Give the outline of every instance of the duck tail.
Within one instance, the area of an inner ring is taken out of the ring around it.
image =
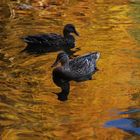
[[[25,41],[26,39],[26,37],[20,37],[21,40]]]
[[[88,55],[92,55],[92,56],[97,62],[99,60],[100,56],[100,52],[92,52]]]
[[[19,52],[20,53],[22,53],[27,51],[27,48],[24,49]]]
[[[28,44],[24,49],[20,51],[20,53],[27,52],[32,52],[34,49],[34,47]]]
[[[101,55],[100,52],[96,52],[96,61],[98,61]]]
[[[32,38],[31,38],[28,36],[24,37],[19,38],[28,44],[31,44],[32,42]]]

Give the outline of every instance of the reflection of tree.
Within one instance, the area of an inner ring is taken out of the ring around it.
[[[6,18],[10,17],[11,14],[10,9],[8,5],[9,4],[1,4],[0,17],[0,19]]]
[[[9,6],[7,2],[7,0],[3,1],[5,0],[2,0],[0,3],[1,7],[0,14],[0,32],[2,36],[1,38],[0,45],[1,46],[3,46],[3,41],[5,33],[5,28],[7,24],[8,20],[11,15],[11,12]]]
[[[139,24],[140,22],[140,7],[139,3],[134,3],[136,4],[132,4],[130,5],[133,10],[134,11],[128,14],[136,21],[134,22]],[[140,36],[139,38],[140,32],[140,26],[134,26],[136,27],[129,30],[130,35],[132,35],[135,39],[136,40],[139,42],[140,42]]]
[[[37,4],[35,5],[40,6],[50,4],[61,5],[59,4],[69,3],[69,0],[19,0],[15,1],[18,3],[22,3],[33,4]]]

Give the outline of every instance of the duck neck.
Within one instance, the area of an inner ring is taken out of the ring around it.
[[[64,29],[63,32],[64,38],[68,38],[70,35],[70,33]]]

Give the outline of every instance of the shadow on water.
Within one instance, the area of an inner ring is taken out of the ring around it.
[[[104,127],[108,128],[113,127],[120,129],[133,135],[140,135],[140,118],[133,117],[132,114],[134,114],[139,113],[140,115],[140,109],[130,109],[130,110],[118,113],[121,115],[127,114],[131,114],[130,115],[129,117],[131,118],[122,118],[114,120],[109,121],[105,123]]]
[[[65,101],[68,100],[68,95],[70,94],[66,92],[62,92],[56,93],[52,92],[57,96],[57,99],[61,101]]]
[[[53,77],[54,80],[56,85],[60,87],[61,88],[61,92],[57,93],[52,92],[57,95],[57,99],[61,101],[65,101],[68,100],[68,96],[70,91],[70,85],[69,81],[65,81],[65,83],[63,79],[59,79],[55,77]]]
[[[58,50],[54,48],[55,49],[52,48],[51,50],[47,50],[42,47],[43,46],[37,47],[39,46],[32,46],[28,45],[24,48],[26,49],[23,49],[20,53],[20,54],[25,52],[31,55],[35,55],[34,54],[38,56],[41,55],[53,52],[61,51],[59,50]],[[72,50],[68,48],[63,48],[62,50],[68,54],[70,56],[78,56],[73,54],[77,52],[80,51],[80,48],[75,48],[75,50]]]
[[[57,93],[52,92],[56,95],[57,95],[58,98],[57,99],[61,101],[65,101],[69,99],[68,98],[70,90],[70,81],[64,80],[66,79],[61,79],[60,77],[60,79],[54,76],[53,75],[53,80],[54,80],[56,85],[61,88],[61,92]],[[87,81],[87,80],[87,78],[86,80],[76,81],[79,82]],[[94,74],[98,71],[100,70],[98,68],[94,73]],[[88,79],[88,80],[92,80],[93,79]]]

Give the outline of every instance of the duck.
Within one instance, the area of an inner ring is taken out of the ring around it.
[[[79,36],[79,34],[76,30],[75,26],[72,24],[66,24],[64,27],[63,32],[63,36],[59,34],[53,33],[42,34],[34,35],[29,35],[21,38],[26,44],[27,42],[27,46],[24,50],[20,51],[23,52],[25,51],[31,53],[41,53],[52,52],[60,50],[63,50],[67,52],[67,50],[69,50],[75,47],[75,39],[72,33],[73,33],[78,36]]]
[[[69,58],[68,54],[67,54],[64,52],[60,52],[57,56],[56,60],[55,61],[52,66],[53,67],[55,67],[52,73],[53,81],[56,85],[62,89],[62,91],[58,94],[58,99],[62,101],[68,100],[67,99],[69,94],[70,88],[70,81],[82,82],[83,81],[92,80],[92,76],[98,69],[96,65],[97,62],[100,57],[100,53],[98,52],[93,52],[85,54],[81,56],[76,57],[72,59]],[[56,67],[59,63],[61,64],[60,66]]]

